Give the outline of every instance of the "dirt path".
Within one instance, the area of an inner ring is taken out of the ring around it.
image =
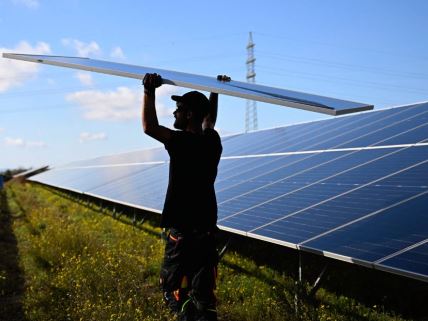
[[[24,289],[24,280],[23,273],[19,266],[19,257],[17,243],[12,227],[12,214],[9,208],[5,190],[0,190],[0,321],[18,321],[25,320],[22,304],[22,297]]]

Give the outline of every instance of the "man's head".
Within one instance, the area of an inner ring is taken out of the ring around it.
[[[181,96],[174,95],[170,98],[176,102],[178,108],[174,111],[174,115],[176,119],[174,123],[174,127],[178,129],[185,129],[189,121],[193,121],[197,124],[202,123],[205,116],[209,113],[209,109],[210,105],[209,101],[205,95],[197,91],[191,91]]]

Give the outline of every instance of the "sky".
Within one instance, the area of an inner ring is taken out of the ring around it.
[[[254,40],[256,82],[260,84],[371,104],[378,109],[428,101],[428,51],[427,28],[428,0],[350,0],[214,1],[150,1],[0,0],[0,52],[79,56],[211,76],[226,74],[235,80],[246,81],[247,46],[250,31]],[[161,146],[142,132],[140,117],[143,88],[140,81],[136,80],[0,58],[0,169],[64,164],[72,161]],[[276,105],[257,103],[259,129],[263,129],[333,117]],[[217,128],[222,136],[245,131],[245,99],[220,96]],[[172,129],[174,104],[169,96],[186,92],[185,88],[164,85],[158,89],[156,104],[160,123]]]

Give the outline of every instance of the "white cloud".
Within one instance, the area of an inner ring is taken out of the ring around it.
[[[0,92],[3,92],[12,87],[20,85],[26,81],[35,77],[39,70],[39,64],[26,62],[10,59],[0,59]],[[0,48],[0,52],[15,52],[29,54],[50,54],[50,48],[48,44],[44,42],[38,42],[35,46],[31,46],[28,42],[22,41],[14,48]]]
[[[13,0],[13,2],[14,4],[23,5],[31,9],[35,9],[39,7],[40,4],[38,0]]]
[[[24,147],[25,145],[25,141],[21,138],[14,138],[6,137],[4,140],[4,144],[7,146],[20,147]]]
[[[63,38],[65,39],[62,39],[62,44],[66,47],[74,49],[76,51],[77,55],[83,57],[87,57],[91,55],[100,55],[101,53],[101,49],[99,45],[94,41],[89,42],[91,43],[86,43],[76,39]]]
[[[20,138],[16,138],[6,137],[4,140],[4,144],[7,146],[13,147],[30,148],[42,148],[47,146],[48,145],[44,142],[40,141],[25,141],[24,139]]]
[[[118,47],[113,48],[110,54],[110,57],[120,59],[125,59],[125,56],[122,49],[121,48],[121,47],[116,46]]]
[[[66,96],[66,99],[81,106],[84,114],[84,118],[94,120],[114,120],[112,121],[135,119],[141,117],[141,109],[143,88],[133,89],[126,87],[118,87],[116,90],[108,91],[88,90],[75,92]],[[176,91],[176,87],[165,85],[157,89],[157,113],[158,117],[171,116],[173,109],[166,107],[163,103],[164,100]],[[171,106],[173,104],[167,103]]]
[[[78,140],[82,143],[89,141],[107,140],[107,136],[106,133],[102,132],[98,133],[93,133],[83,132],[80,135],[80,139]]]
[[[82,84],[86,86],[91,86],[93,85],[93,81],[92,74],[91,74],[87,72],[77,72],[75,75],[75,76],[81,83]]]
[[[41,141],[28,141],[27,143],[26,141],[26,146],[32,148],[30,147],[40,148],[47,147],[47,144],[45,142]]]
[[[47,78],[46,80],[48,84],[52,86],[52,85],[56,85],[57,84],[56,80],[55,80],[51,78]]]

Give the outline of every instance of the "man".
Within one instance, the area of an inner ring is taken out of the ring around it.
[[[155,92],[162,82],[161,76],[147,73],[143,81],[144,89],[144,100],[142,120],[145,133],[164,144],[170,156],[169,182],[161,220],[161,227],[169,229],[160,279],[165,301],[172,310],[178,314],[180,320],[189,320],[206,321],[217,320],[216,303],[214,292],[216,279],[218,256],[216,249],[215,234],[217,230],[217,206],[214,185],[222,149],[220,138],[214,127],[217,116],[218,94],[211,93],[209,101],[203,93],[195,91],[188,92],[182,96],[171,96],[177,107],[173,114],[175,118],[174,127],[179,130],[171,130],[158,124],[155,106]]]

